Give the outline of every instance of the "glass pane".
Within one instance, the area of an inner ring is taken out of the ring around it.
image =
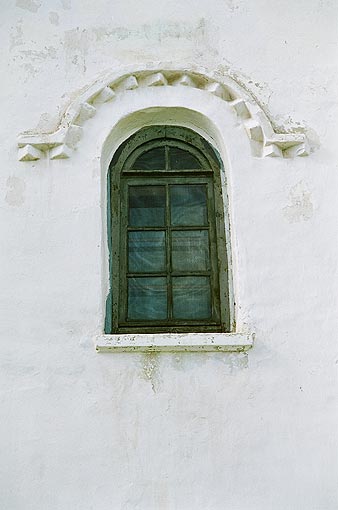
[[[165,186],[129,186],[129,225],[137,227],[144,226],[164,226],[165,222],[165,207],[166,203],[165,194]]]
[[[172,281],[173,295],[173,317],[177,319],[206,319],[211,318],[211,301],[209,277],[193,276],[195,277],[173,277]]]
[[[132,170],[158,170],[165,169],[165,147],[157,147],[150,150],[140,155],[136,160],[132,166]]]
[[[175,271],[205,271],[209,269],[209,238],[207,230],[190,231],[186,230],[187,231],[172,231],[172,269]]]
[[[165,247],[165,232],[161,231],[135,231],[128,234],[128,262],[129,272],[155,272],[164,271],[166,266]]]
[[[180,225],[184,226],[205,225],[207,224],[207,212],[206,185],[174,185],[170,186],[170,198],[171,202],[170,206],[171,210],[171,224],[174,226]]]
[[[128,319],[141,320],[152,320],[167,319],[167,281],[165,277],[139,277],[137,278],[128,278]]]
[[[170,168],[179,170],[188,169],[200,169],[201,166],[198,160],[191,154],[189,152],[176,147],[170,147],[169,154]]]

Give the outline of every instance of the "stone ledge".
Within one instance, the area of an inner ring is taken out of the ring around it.
[[[213,352],[217,351],[238,352],[243,352],[248,350],[253,347],[254,334],[234,333],[172,333],[170,334],[131,334],[99,335],[96,339],[95,345],[97,352],[173,352],[184,351],[188,352],[201,351]]]

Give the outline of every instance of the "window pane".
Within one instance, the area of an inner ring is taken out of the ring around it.
[[[205,271],[209,269],[209,238],[207,230],[197,230],[191,231],[185,230],[187,231],[172,231],[172,269],[175,271]]]
[[[167,281],[165,277],[139,277],[137,278],[128,278],[128,319],[141,320],[152,320],[167,319]]]
[[[184,226],[188,225],[192,226],[197,225],[207,225],[207,210],[206,189],[206,185],[170,185],[171,215],[171,224],[175,226],[179,225]]]
[[[129,186],[129,225],[137,227],[144,226],[164,226],[165,222],[165,207],[166,203],[165,198],[165,186]]]
[[[166,267],[165,246],[165,231],[135,231],[128,234],[128,252],[129,272],[155,272],[164,271]]]
[[[169,154],[170,168],[179,170],[188,169],[200,169],[201,166],[198,160],[191,154],[189,152],[176,147],[170,147]]]
[[[160,170],[165,169],[165,147],[157,147],[146,152],[140,155],[136,160],[132,166],[132,170]]]
[[[206,319],[211,318],[211,302],[209,277],[192,277],[173,277],[172,281],[173,285],[173,317],[176,319]]]

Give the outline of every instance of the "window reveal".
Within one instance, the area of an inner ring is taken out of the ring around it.
[[[221,213],[216,209],[221,205],[215,202],[215,179],[213,166],[203,152],[183,139],[188,136],[191,142],[191,131],[180,128],[170,128],[162,126],[164,136],[138,145],[130,143],[131,149],[120,167],[118,185],[112,178],[112,225],[119,226],[119,236],[112,236],[112,245],[118,241],[119,249],[113,251],[112,289],[115,296],[112,313],[113,332],[144,332],[228,331],[226,294],[223,280],[220,285],[220,266],[226,265],[226,259],[220,262],[219,233]],[[168,132],[174,134],[180,130],[181,137],[175,140],[175,136],[166,136]]]

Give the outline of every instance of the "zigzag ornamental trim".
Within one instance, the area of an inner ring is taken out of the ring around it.
[[[298,156],[305,156],[309,154],[309,147],[305,134],[275,133],[271,123],[260,106],[235,80],[229,77],[220,80],[203,71],[171,70],[158,70],[141,70],[118,77],[110,77],[95,83],[90,87],[71,104],[63,115],[59,128],[53,133],[32,134],[24,133],[18,136],[19,161],[31,161],[47,157],[51,159],[62,159],[69,158],[81,139],[83,127],[87,121],[95,115],[98,108],[103,108],[105,103],[113,101],[118,94],[127,93],[139,88],[156,87],[178,87],[182,86],[198,89],[214,95],[227,103],[229,107],[233,109],[243,124],[251,143],[252,152],[255,157],[279,157],[292,158]]]

